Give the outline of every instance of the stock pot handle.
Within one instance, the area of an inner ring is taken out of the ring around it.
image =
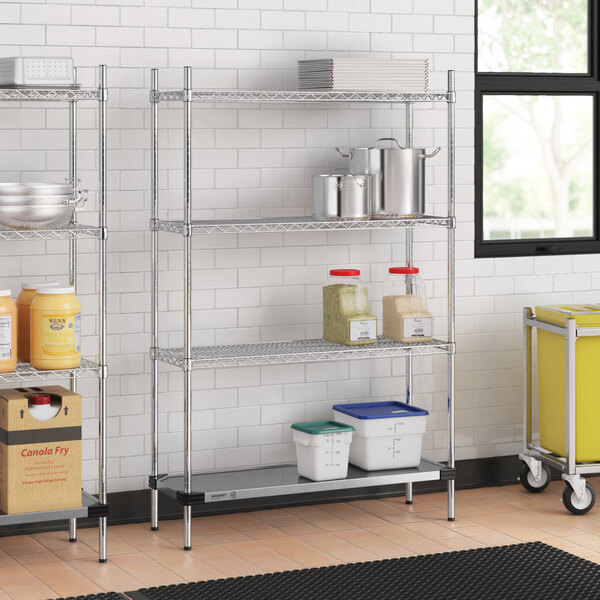
[[[361,188],[365,187],[366,183],[366,178],[363,176],[346,175],[341,177],[337,185],[337,189],[340,191],[343,190],[343,182],[348,179],[355,181],[357,185]]]
[[[77,212],[82,209],[86,202],[88,198],[88,189],[80,190],[82,189],[75,189],[72,198],[63,202],[63,204],[70,205],[74,206],[74,211]]]
[[[376,142],[376,146],[379,142],[384,141],[390,141],[395,142],[398,147],[398,148],[402,149],[401,145],[400,144],[396,138],[388,137],[381,137],[383,138],[379,138]]]
[[[349,149],[348,154],[344,153],[340,147],[336,147],[336,151],[344,158],[352,158],[352,156],[353,154],[351,149]]]
[[[424,159],[426,159],[431,158],[435,156],[440,152],[441,148],[442,147],[437,147],[429,154],[425,153],[420,155],[419,158]]]

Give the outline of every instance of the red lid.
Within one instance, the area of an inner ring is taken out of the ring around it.
[[[343,276],[341,277],[350,276],[359,276],[360,274],[360,270],[354,269],[334,269],[329,271],[330,275],[335,276]]]
[[[51,398],[49,395],[41,394],[36,394],[30,397],[30,398],[32,405],[50,405],[51,403]]]
[[[415,267],[391,267],[393,268],[389,268],[389,273],[396,274],[415,274],[419,273],[419,269]]]

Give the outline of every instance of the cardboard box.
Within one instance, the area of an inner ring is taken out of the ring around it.
[[[0,390],[0,511],[9,514],[56,510],[81,507],[81,397],[60,386],[36,387]],[[42,392],[61,402],[60,411],[48,421],[41,421],[29,414],[28,397]]]

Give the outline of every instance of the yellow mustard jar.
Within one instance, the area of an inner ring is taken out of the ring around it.
[[[30,308],[38,287],[49,286],[58,286],[58,282],[24,281],[22,284],[22,288],[16,300],[17,309],[18,331],[18,361],[30,363]]]
[[[81,311],[81,306],[74,292],[74,287],[42,287],[37,289],[36,294],[31,304],[31,365],[38,369],[47,370],[69,369],[79,367],[81,360],[81,333],[80,329]]]
[[[17,308],[15,302],[11,299],[11,289],[0,290],[0,373],[7,373],[15,370],[17,363]]]

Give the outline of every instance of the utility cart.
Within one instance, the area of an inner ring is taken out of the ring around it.
[[[585,475],[600,474],[600,437],[593,432],[599,420],[592,416],[600,410],[600,406],[595,400],[594,382],[597,364],[594,355],[600,347],[600,327],[594,323],[600,313],[600,305],[578,305],[569,307],[537,307],[537,314],[529,307],[523,308],[523,388],[524,410],[523,450],[519,457],[521,461],[520,482],[529,492],[541,492],[549,485],[551,478],[551,467],[561,472],[565,485],[562,498],[564,505],[571,513],[579,515],[587,513],[594,505],[596,497],[593,487],[583,479]],[[532,328],[538,329],[538,351],[546,352],[540,355],[540,446],[534,445],[532,431],[533,412],[532,397]],[[553,311],[562,314],[561,322],[549,322],[547,314]],[[557,366],[564,361],[564,369]]]

